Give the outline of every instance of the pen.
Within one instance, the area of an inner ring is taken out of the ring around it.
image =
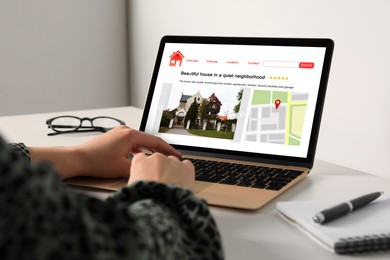
[[[327,222],[329,222],[336,219],[348,214],[349,213],[367,205],[371,202],[373,201],[383,194],[383,192],[373,192],[375,193],[370,193],[351,200],[349,201],[344,202],[335,206],[324,210],[318,213],[313,217],[313,221],[316,223],[323,224]]]

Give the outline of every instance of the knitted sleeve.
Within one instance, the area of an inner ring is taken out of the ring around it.
[[[52,166],[45,163],[31,164],[20,158],[20,151],[16,152],[0,138],[0,246],[1,258],[8,259],[224,259],[222,241],[218,230],[205,202],[196,197],[191,191],[175,186],[152,182],[139,182],[115,193],[106,201],[90,197],[65,186]]]

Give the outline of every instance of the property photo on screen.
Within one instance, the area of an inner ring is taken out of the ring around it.
[[[170,99],[171,107],[164,109],[160,124],[159,133],[200,136],[212,138],[233,139],[235,132],[237,122],[236,115],[239,112],[242,95],[242,90],[232,89],[228,89],[218,93],[216,90],[196,90],[186,93],[182,90],[180,94],[172,95]]]

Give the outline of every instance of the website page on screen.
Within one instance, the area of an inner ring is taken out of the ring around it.
[[[257,46],[247,45],[198,44],[166,43],[164,49],[157,79],[144,132],[159,136],[171,144],[268,154],[298,157],[306,157],[315,110],[326,47]]]

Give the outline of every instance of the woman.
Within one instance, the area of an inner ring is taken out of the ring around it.
[[[161,139],[126,127],[121,126],[80,145],[71,147],[26,147],[22,144],[8,145],[0,138],[0,254],[2,259],[223,259],[223,251],[219,232],[205,202],[196,197],[190,190],[194,184],[194,166],[187,160],[180,161],[181,154]],[[117,192],[104,201],[99,200],[67,188],[60,180],[77,176],[110,177],[129,176],[129,186]],[[143,147],[155,152],[150,157],[140,152]],[[127,159],[130,153],[134,154],[133,160]]]

